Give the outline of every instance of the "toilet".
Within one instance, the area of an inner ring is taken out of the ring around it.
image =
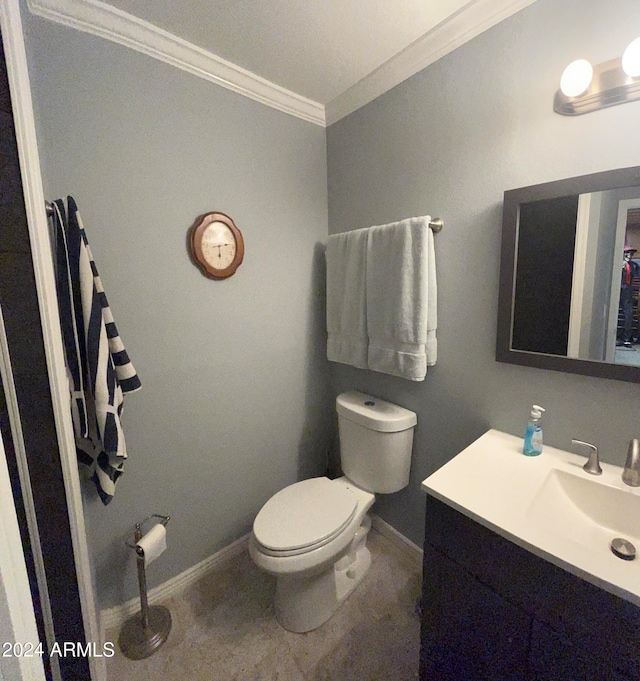
[[[349,391],[339,395],[336,400],[343,477],[333,480],[323,476],[301,481],[284,488],[267,501],[255,518],[249,544],[251,558],[257,566],[276,576],[275,611],[279,623],[287,630],[300,633],[313,630],[328,620],[364,577],[371,563],[371,556],[365,542],[372,522],[367,514],[375,500],[375,493],[394,493],[408,486],[414,430],[418,418],[414,412],[361,392]]]

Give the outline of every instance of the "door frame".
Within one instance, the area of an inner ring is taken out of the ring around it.
[[[592,194],[580,194],[578,200],[578,211],[577,215],[573,267],[573,273],[567,349],[567,356],[579,358],[581,346],[583,342],[583,319],[585,315],[584,297],[588,287],[588,282],[592,268],[588,267],[587,259],[588,255],[589,223],[590,223]]]
[[[19,0],[1,0],[0,5],[0,27],[2,32],[13,112],[26,212],[50,388],[64,483],[86,641],[98,644],[102,642],[87,539],[70,407],[70,401],[55,288],[53,261],[37,143],[35,121],[20,10]],[[92,681],[104,681],[106,677],[106,666],[104,658],[90,656],[89,663]]]
[[[24,643],[37,647],[39,638],[20,534],[19,524],[13,498],[10,478],[3,441],[0,436],[0,544],[3,548],[0,552],[0,641],[3,645],[3,649],[0,653],[5,653],[7,644],[21,647],[12,649],[13,652],[24,652]],[[0,656],[0,678],[13,679],[20,681],[45,681],[45,674],[41,655],[20,655]],[[1,356],[0,363],[5,359]]]

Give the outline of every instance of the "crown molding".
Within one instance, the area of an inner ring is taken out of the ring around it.
[[[370,102],[483,32],[536,1],[537,0],[471,0],[457,12],[447,18],[408,46],[403,50],[328,103],[325,111],[326,125],[329,126]]]
[[[324,106],[275,84],[149,23],[98,0],[26,0],[31,13],[63,25],[107,39],[145,54],[278,110],[323,127],[330,125],[368,103],[476,36],[537,0],[472,0],[399,53]]]
[[[281,87],[143,20],[97,0],[26,0],[31,13],[60,24],[107,39],[140,52],[273,108],[323,127],[325,123],[324,106]]]

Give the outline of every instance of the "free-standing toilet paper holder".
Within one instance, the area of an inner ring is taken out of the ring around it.
[[[148,657],[163,645],[171,631],[171,614],[166,607],[159,605],[149,606],[147,594],[144,549],[137,544],[142,538],[142,526],[153,518],[158,518],[164,527],[171,520],[169,515],[151,514],[141,522],[135,524],[134,543],[124,542],[127,546],[135,550],[137,555],[137,567],[141,607],[141,611],[127,620],[122,627],[118,643],[124,655],[130,659],[139,660]]]

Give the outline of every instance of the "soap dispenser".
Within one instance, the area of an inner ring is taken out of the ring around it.
[[[543,434],[541,422],[541,414],[545,409],[537,405],[533,406],[527,426],[524,439],[523,454],[527,456],[536,456],[542,454],[543,444]]]

